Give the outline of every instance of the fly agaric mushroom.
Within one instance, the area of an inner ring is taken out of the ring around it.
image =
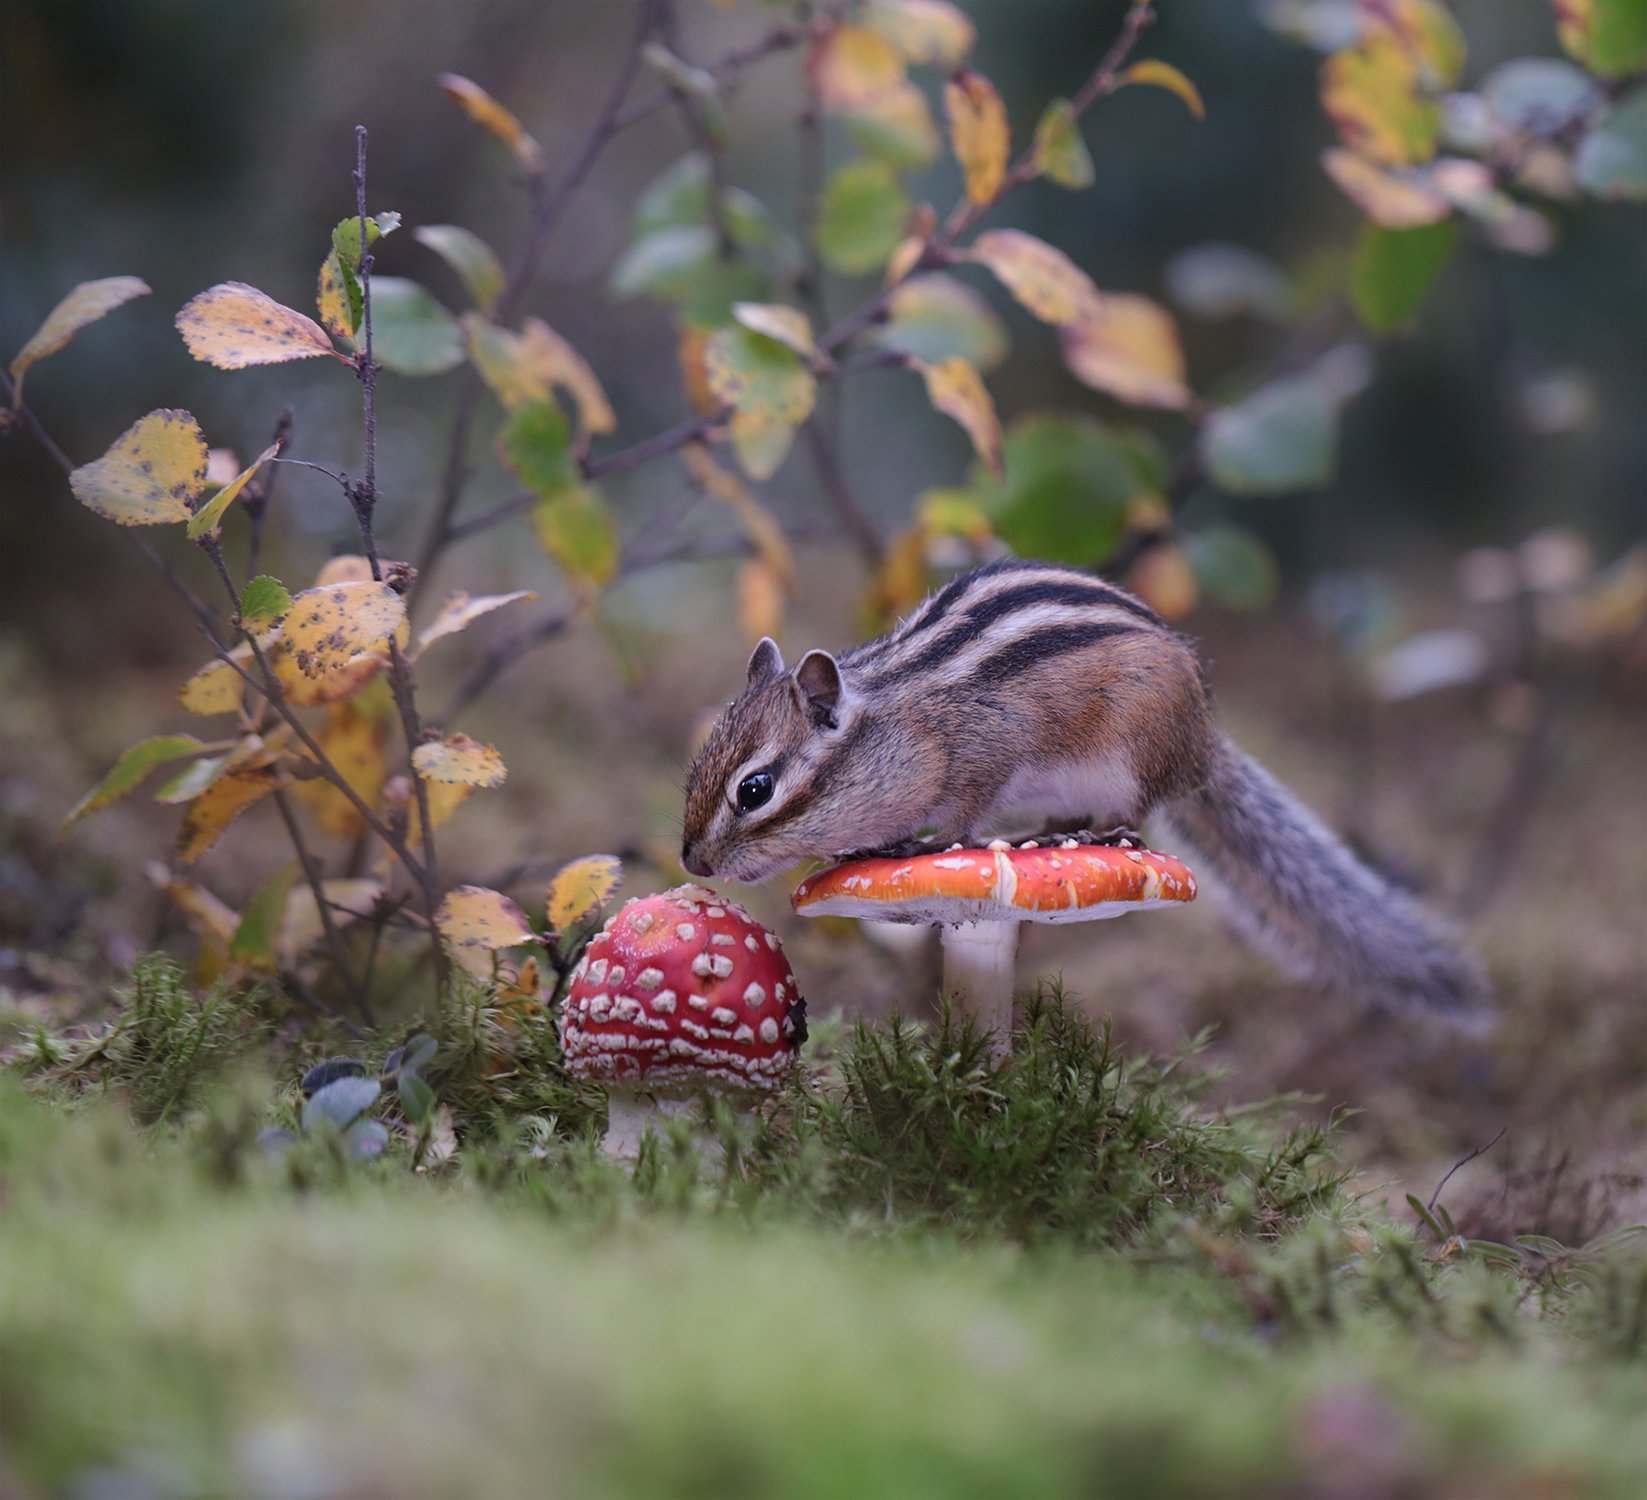
[[[1068,923],[1116,917],[1150,907],[1191,901],[1196,893],[1195,877],[1173,856],[1136,848],[1086,844],[1064,838],[1044,847],[1032,840],[1017,847],[998,839],[982,850],[961,848],[909,858],[869,858],[836,865],[808,877],[792,894],[793,909],[805,916],[852,916],[863,920],[942,924],[943,989],[991,1034],[997,1059],[1009,1054],[1014,957],[1021,922]]]
[[[646,1128],[688,1111],[693,1101],[710,1092],[745,1098],[773,1091],[787,1075],[806,1036],[804,1000],[777,937],[739,908],[704,887],[687,885],[629,902],[604,924],[575,967],[561,1012],[561,1044],[569,1073],[606,1086],[610,1119],[604,1145],[610,1154],[634,1157]]]

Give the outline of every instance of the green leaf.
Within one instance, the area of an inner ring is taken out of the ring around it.
[[[256,969],[271,970],[276,967],[276,941],[287,898],[298,872],[297,861],[292,861],[276,872],[257,890],[248,902],[230,945],[230,959]]]
[[[1245,529],[1233,526],[1217,526],[1185,535],[1182,545],[1198,584],[1206,596],[1232,609],[1259,610],[1272,603],[1279,585],[1279,571],[1273,554],[1263,542]]]
[[[352,272],[358,273],[362,254],[360,235],[361,220],[357,214],[339,222],[332,232],[332,245],[341,265]],[[388,211],[366,219],[368,245],[399,228],[402,219],[398,212]]]
[[[609,285],[614,295],[622,298],[644,294],[668,301],[683,301],[690,297],[717,252],[713,231],[704,224],[670,226],[640,236],[627,248],[610,274]]]
[[[889,320],[875,331],[874,340],[879,347],[904,353],[925,363],[937,364],[958,355],[983,372],[998,366],[1009,349],[1007,328],[986,298],[971,287],[944,273],[929,273],[903,282],[892,291],[888,306]]]
[[[1069,100],[1055,99],[1045,110],[1036,128],[1033,147],[1036,166],[1041,174],[1062,186],[1072,189],[1082,189],[1091,185],[1095,179],[1094,164],[1079,129],[1079,124]]]
[[[249,466],[227,484],[192,516],[186,529],[189,539],[194,540],[208,533],[216,533],[222,516],[262,466],[277,454],[280,446],[278,442],[271,445]]]
[[[1350,283],[1351,301],[1364,324],[1374,332],[1387,333],[1406,323],[1417,311],[1434,280],[1450,256],[1456,241],[1456,227],[1450,219],[1410,229],[1389,229],[1369,222],[1363,228]]]
[[[421,1125],[435,1105],[435,1091],[415,1072],[403,1067],[395,1079],[405,1118],[413,1125]]]
[[[128,748],[99,784],[78,801],[63,820],[62,831],[66,830],[81,818],[117,800],[137,788],[154,768],[168,761],[201,752],[205,747],[202,741],[187,735],[152,737]]]
[[[617,573],[620,551],[617,529],[599,491],[592,486],[580,485],[540,499],[533,511],[533,523],[542,547],[561,569],[572,586],[587,597],[597,592]]]
[[[552,399],[528,401],[516,409],[503,431],[500,441],[504,461],[529,489],[541,497],[551,498],[579,485],[583,481],[572,451],[572,429],[567,419]]]
[[[1556,0],[1557,32],[1566,51],[1602,76],[1610,78],[1647,70],[1647,7],[1638,0]]]
[[[708,160],[704,153],[693,151],[680,158],[642,191],[634,211],[633,232],[637,240],[667,228],[706,226],[709,222],[710,174]],[[771,245],[781,237],[776,223],[762,202],[739,188],[727,188],[722,195],[723,211],[733,240],[744,249],[760,249]]]
[[[1272,495],[1320,487],[1330,482],[1335,469],[1338,409],[1336,400],[1313,376],[1305,375],[1283,379],[1258,390],[1240,402],[1214,412],[1202,428],[1201,455],[1210,475],[1221,488],[1236,495]]]
[[[1575,157],[1575,169],[1578,182],[1594,196],[1612,200],[1647,200],[1647,87],[1640,88],[1612,107],[1580,144]]]
[[[460,324],[422,285],[403,278],[373,276],[370,283],[374,359],[393,372],[410,376],[425,376],[446,372],[464,361],[468,347]]]
[[[414,231],[414,237],[437,254],[455,271],[477,307],[489,312],[506,283],[505,271],[497,256],[483,239],[467,229],[457,225],[425,225]]]
[[[240,615],[243,626],[251,630],[263,630],[279,622],[291,606],[292,598],[285,586],[277,579],[269,575],[259,575],[250,581],[242,593]]]
[[[877,270],[885,264],[903,236],[910,203],[893,170],[881,161],[858,161],[843,166],[830,178],[822,197],[815,237],[819,252],[830,268],[848,274]]]
[[[1087,567],[1100,565],[1112,555],[1125,530],[1128,502],[1160,488],[1156,476],[1164,460],[1148,437],[1082,416],[1037,414],[1014,421],[1005,434],[1003,449],[1004,480],[993,481],[980,471],[976,481],[977,494],[997,533],[1018,555]]]
[[[220,754],[202,757],[163,784],[154,795],[154,800],[160,804],[174,805],[191,801],[216,783],[227,771],[234,753],[231,749]]]

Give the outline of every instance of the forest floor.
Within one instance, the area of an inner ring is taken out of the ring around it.
[[[1518,742],[1462,698],[1424,700],[1379,718],[1372,778],[1355,735],[1307,690],[1312,663],[1278,655],[1275,621],[1225,632],[1217,670],[1237,736],[1392,865],[1477,910],[1467,923],[1502,997],[1498,1033],[1470,1044],[1336,1008],[1233,949],[1211,909],[1029,937],[1020,980],[1061,974],[1066,1005],[1034,1010],[1011,1072],[994,1077],[933,1016],[925,955],[891,952],[836,924],[795,924],[778,889],[747,903],[781,931],[819,1019],[806,1079],[716,1166],[667,1141],[631,1176],[600,1161],[584,1128],[599,1103],[566,1088],[542,1024],[510,1028],[480,996],[428,1013],[423,978],[388,969],[386,1033],[362,1047],[274,1000],[216,1008],[151,966],[140,1005],[127,975],[144,949],[190,946],[141,870],[164,846],[170,810],[124,803],[59,843],[61,813],[153,719],[176,664],[114,691],[65,695],[15,642],[3,650],[0,1074],[0,1494],[87,1496],[757,1495],[1638,1496],[1647,1484],[1647,1254],[1623,1229],[1647,1218],[1646,806],[1640,701],[1604,684],[1571,711],[1524,807],[1508,798]],[[470,880],[538,855],[520,898],[565,856],[616,846],[630,858],[629,895],[662,886],[680,745],[695,706],[721,697],[728,663],[695,661],[645,702],[595,669],[582,644],[472,729],[515,750],[510,788],[475,812],[448,869]],[[450,1119],[418,1162],[389,1102],[390,1150],[357,1164],[325,1133],[274,1156],[258,1140],[271,1122],[295,1123],[303,1068],[342,1049],[372,1064],[419,1024],[441,1041],[429,1078]],[[207,856],[204,878],[238,903],[279,847],[251,818],[235,852]],[[1450,1220],[1427,1226],[1405,1197],[1428,1201],[1450,1165],[1492,1141],[1439,1191]],[[920,1034],[887,1030],[894,1009],[926,1018]],[[1082,1016],[1113,1021],[1113,1044],[1083,1030]]]

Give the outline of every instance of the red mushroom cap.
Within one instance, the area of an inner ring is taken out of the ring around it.
[[[687,885],[629,902],[610,918],[588,946],[573,973],[562,1010],[561,1041],[568,1068],[575,1076],[651,1092],[688,1093],[705,1085],[735,1091],[768,1091],[788,1072],[806,1035],[804,1000],[777,937],[739,908],[704,887]]]
[[[839,864],[808,877],[792,894],[794,910],[808,916],[838,915],[873,920],[956,924],[966,922],[1015,921],[1065,923],[1120,916],[1147,906],[1191,901],[1197,892],[1194,874],[1176,858],[1153,851],[1074,843],[1014,848],[999,840],[986,849],[957,849],[905,859],[873,858]]]

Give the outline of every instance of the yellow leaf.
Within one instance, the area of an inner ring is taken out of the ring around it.
[[[706,330],[687,324],[679,328],[677,354],[683,388],[693,410],[702,415],[719,411],[721,406],[709,385],[705,357],[709,334]]]
[[[536,937],[519,905],[497,891],[465,884],[449,893],[436,911],[434,921],[455,961],[469,973],[484,977],[492,972],[492,956],[495,952],[532,940]]]
[[[324,727],[314,736],[328,759],[368,807],[377,807],[387,775],[388,725],[384,716],[347,702],[330,706]],[[293,792],[312,812],[315,820],[327,833],[354,838],[366,829],[365,819],[346,795],[328,780],[317,776],[298,781]]]
[[[493,747],[481,744],[465,734],[456,733],[439,742],[420,744],[412,753],[412,764],[419,775],[431,782],[457,783],[489,788],[500,786],[506,781],[507,771],[501,757]]]
[[[591,486],[575,486],[539,500],[533,508],[533,523],[543,550],[555,561],[573,587],[587,598],[600,590],[616,575],[620,557],[620,544],[617,530],[599,491]]]
[[[1059,249],[1018,230],[993,230],[978,236],[968,254],[968,258],[989,268],[1021,305],[1041,320],[1058,326],[1095,316],[1100,307],[1100,294],[1090,278]]]
[[[754,642],[765,636],[776,636],[782,625],[786,601],[786,591],[783,581],[772,567],[762,558],[754,558],[740,564],[735,575],[735,600],[739,626],[747,640]]]
[[[1438,222],[1452,211],[1448,199],[1423,180],[1383,168],[1341,147],[1323,150],[1321,157],[1323,168],[1343,192],[1375,223],[1387,228],[1410,228]]]
[[[558,932],[570,927],[596,912],[606,904],[623,879],[623,866],[617,858],[603,854],[582,857],[567,864],[553,878],[546,895],[546,913],[550,927]]]
[[[313,588],[322,588],[335,583],[368,582],[373,580],[370,560],[362,554],[338,554],[328,559],[314,579]]]
[[[691,443],[682,450],[682,459],[694,479],[712,496],[735,512],[757,550],[758,555],[786,588],[793,587],[795,580],[794,560],[788,541],[778,520],[739,477],[720,467],[701,443]]]
[[[65,347],[79,330],[136,297],[150,293],[151,288],[138,277],[120,276],[83,282],[72,289],[59,303],[11,361],[9,370],[14,380],[14,404],[21,401],[24,375],[33,364]]]
[[[1181,409],[1193,399],[1185,381],[1185,365],[1176,325],[1170,314],[1148,298],[1130,294],[1105,294],[1096,314],[1062,330],[1065,364],[1080,382],[1134,405]]]
[[[1206,119],[1206,110],[1198,89],[1188,77],[1172,64],[1154,59],[1146,59],[1133,64],[1125,69],[1120,76],[1117,86],[1133,85],[1151,85],[1165,89],[1178,97],[1198,120]]]
[[[1372,160],[1391,165],[1417,164],[1433,156],[1443,119],[1438,101],[1419,95],[1417,62],[1400,39],[1385,31],[1371,31],[1352,49],[1333,55],[1324,63],[1321,78],[1323,108],[1333,121],[1346,147]]]
[[[505,974],[505,982],[499,987],[496,999],[498,1007],[505,1012],[538,1009],[542,1003],[540,968],[536,956],[529,956],[520,965],[518,970],[512,975]],[[506,1025],[513,1026],[516,1018],[507,1014],[499,1018]]]
[[[325,927],[312,887],[304,883],[295,886],[286,897],[275,941],[275,952],[281,966],[289,970],[324,934]],[[382,882],[369,878],[338,878],[321,881],[321,888],[335,927],[340,928],[370,916],[384,888]]]
[[[236,712],[240,709],[246,683],[228,664],[220,660],[214,660],[197,670],[183,685],[178,694],[180,704],[190,712],[202,716]],[[243,643],[230,651],[230,658],[254,672],[250,644]]]
[[[337,352],[325,330],[312,319],[272,299],[254,287],[236,282],[216,284],[187,303],[176,316],[176,324],[192,356],[223,370],[328,355],[349,364],[349,360]]]
[[[505,408],[512,410],[530,401],[548,399],[548,383],[523,360],[519,336],[496,324],[479,312],[471,311],[463,314],[459,320],[466,335],[471,360],[477,371]]]
[[[887,38],[910,63],[934,65],[952,70],[960,66],[972,48],[975,38],[975,26],[961,8],[947,0],[871,0],[864,8],[865,23]]]
[[[810,415],[816,399],[816,379],[797,354],[776,340],[740,326],[716,330],[705,347],[705,367],[710,388],[722,404],[734,407],[728,431],[742,467],[754,478],[763,480],[775,473],[789,449],[796,427]]]
[[[386,650],[369,651],[351,657],[323,671],[317,676],[310,676],[302,670],[288,642],[278,638],[268,649],[269,661],[287,702],[294,707],[309,707],[341,703],[357,695],[382,672],[390,661]]]
[[[904,57],[884,36],[865,27],[851,24],[837,24],[818,38],[807,63],[813,88],[825,110],[849,110],[872,104],[904,83],[907,73]]]
[[[738,302],[732,305],[733,318],[743,326],[777,341],[808,360],[816,355],[813,330],[807,315],[799,309],[785,305]]]
[[[269,768],[253,768],[223,776],[187,806],[178,839],[177,854],[182,863],[191,863],[211,847],[231,821],[248,807],[284,784],[282,776]]]
[[[928,543],[950,539],[962,539],[975,548],[983,548],[993,540],[994,532],[987,514],[974,493],[968,490],[932,489],[918,497],[916,506],[917,526],[924,540]]]
[[[578,409],[580,426],[585,433],[607,434],[616,428],[616,417],[597,376],[581,355],[560,335],[536,317],[525,320],[520,337],[524,362],[552,386],[559,386],[570,394]]]
[[[995,474],[1001,474],[1001,431],[992,400],[977,370],[963,359],[955,357],[936,365],[914,362],[925,382],[929,400],[934,408],[950,416],[965,429],[978,455]]]
[[[1445,6],[1436,0],[1380,0],[1362,5],[1362,23],[1369,31],[1386,31],[1400,41],[1417,66],[1419,82],[1428,92],[1439,93],[1456,85],[1462,75],[1465,56],[1465,42],[1456,20]],[[1626,4],[1639,4],[1639,0],[1625,0]],[[1555,0],[1558,8],[1565,0]]]
[[[356,330],[354,309],[347,281],[337,253],[334,249],[322,263],[317,280],[316,303],[321,324],[330,334],[343,339],[352,339]]]
[[[175,875],[166,865],[158,861],[151,861],[145,867],[145,874],[187,918],[190,926],[206,940],[220,946],[225,956],[239,925],[240,917],[217,896],[187,878]]]
[[[521,600],[538,598],[534,591],[522,590],[506,594],[473,598],[465,591],[456,591],[447,598],[428,625],[418,634],[416,647],[408,654],[415,660],[436,641],[464,630],[475,620],[495,610]]]
[[[278,453],[280,446],[278,442],[271,445],[249,466],[227,484],[190,519],[187,529],[189,539],[195,539],[208,532],[217,533],[219,521],[229,505],[233,502],[261,467]]]
[[[443,73],[438,81],[448,97],[458,104],[479,124],[512,150],[522,170],[530,174],[540,173],[543,168],[542,148],[525,130],[518,118],[478,85],[466,78],[452,73]]]
[[[350,663],[353,657],[385,645],[405,620],[405,600],[386,583],[365,581],[331,583],[296,594],[282,633],[298,668],[307,677],[320,678]]]
[[[967,197],[974,203],[989,203],[995,198],[1004,180],[1010,151],[1010,128],[1004,105],[992,84],[981,74],[963,69],[945,83],[944,96],[953,150],[963,170]]]
[[[160,408],[139,419],[101,458],[74,470],[68,478],[74,495],[92,510],[122,525],[149,525],[189,520],[192,502],[205,487],[208,458],[205,440],[194,418],[186,411]]]
[[[420,778],[429,807],[431,828],[440,828],[472,794],[476,788],[466,783],[428,781]],[[415,793],[405,777],[396,777],[385,785],[385,804],[392,800],[405,807],[407,820],[407,842],[414,850],[421,847],[422,837],[421,811]],[[397,793],[394,798],[389,797],[391,788]]]

